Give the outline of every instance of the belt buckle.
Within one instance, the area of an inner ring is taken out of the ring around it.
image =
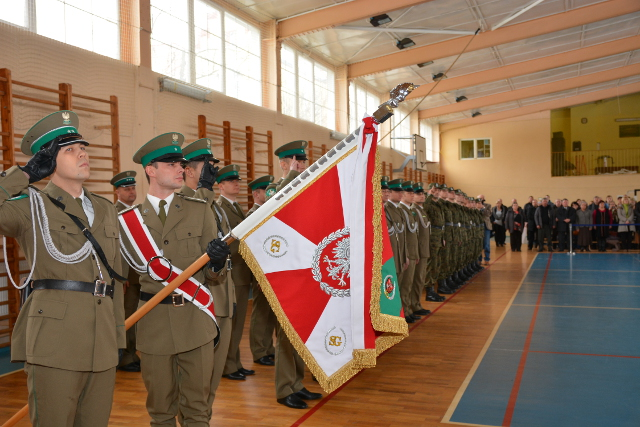
[[[102,280],[96,278],[95,283],[94,291],[93,295],[99,297],[104,297],[106,296],[107,286],[106,282]]]
[[[185,305],[184,299],[183,295],[178,293],[173,293],[175,294],[171,294],[172,302],[173,306],[176,307],[180,307]]]

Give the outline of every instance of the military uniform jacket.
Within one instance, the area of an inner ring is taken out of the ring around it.
[[[437,200],[432,197],[434,196],[428,195],[425,204],[425,209],[432,224],[430,236],[431,243],[438,246],[442,246],[445,223],[445,219],[440,205]]]
[[[157,246],[171,263],[183,271],[205,253],[208,243],[217,237],[217,229],[211,208],[203,200],[192,198],[176,193],[167,211],[166,223],[163,225],[148,198],[134,208],[139,209],[143,220]],[[188,351],[206,344],[214,339],[217,333],[213,320],[206,314],[193,304],[185,302],[184,306],[176,307],[171,304],[158,304],[137,323],[137,349],[145,353],[157,355],[170,355]],[[154,281],[147,273],[140,276],[141,292],[156,294],[164,287],[162,283]],[[205,283],[205,273],[209,278],[216,278],[215,274],[205,267],[192,276],[201,283]],[[125,237],[125,243],[129,253],[134,254],[130,244]],[[140,306],[145,303],[141,300]]]
[[[396,269],[398,272],[402,271],[402,265],[406,259],[406,249],[403,245],[401,248],[401,237],[402,233],[397,232],[396,226],[389,212],[386,204],[384,204],[383,207],[385,214],[388,232],[391,244],[391,248],[394,255],[395,265]],[[405,254],[401,259],[401,252],[405,252]],[[403,241],[405,236],[402,236]]]
[[[237,286],[249,286],[253,278],[252,272],[245,261],[239,253],[239,242],[237,240],[230,244],[232,267],[232,271],[231,271],[234,283]],[[240,207],[236,208],[229,200],[222,196],[220,196],[216,202],[217,206],[225,213],[229,223],[229,228],[232,229],[242,222],[246,217]]]
[[[430,244],[431,224],[424,208],[418,204],[414,203],[411,208],[415,211],[415,218],[417,219],[418,229],[418,240],[419,258],[424,259],[429,258],[430,254]]]
[[[418,221],[412,209],[401,202],[398,206],[398,209],[402,214],[406,224],[406,228],[405,229],[407,253],[408,258],[412,260],[416,260],[420,258],[418,240]]]
[[[447,200],[439,199],[438,203],[441,205],[445,220],[445,231],[444,235],[447,243],[452,243],[454,238],[453,221],[453,217],[451,203]]]
[[[398,253],[394,252],[394,256],[398,258],[400,266],[404,265],[408,257],[406,240],[407,228],[404,216],[400,210],[400,208],[395,206],[391,201],[387,201],[384,206],[386,210],[389,214],[394,224],[395,233],[398,238]],[[398,272],[402,272],[401,268]]]
[[[86,292],[55,290],[34,290],[20,311],[12,336],[11,357],[13,362],[25,361],[29,363],[68,370],[102,372],[118,365],[118,349],[126,346],[125,336],[123,292],[122,286],[116,282],[114,297],[98,297]],[[73,264],[64,264],[53,259],[47,252],[39,226],[36,225],[37,245],[34,253],[30,200],[27,190],[29,180],[20,169],[14,166],[0,175],[0,233],[17,239],[30,267],[35,254],[36,263],[32,280],[51,279],[93,282],[99,274],[96,262],[91,256],[80,262]],[[57,249],[64,254],[76,252],[87,241],[81,231],[65,212],[76,215],[89,227],[83,210],[70,194],[50,182],[41,193],[49,223],[51,238]],[[107,261],[116,271],[120,269],[119,235],[116,209],[110,201],[89,192],[85,188],[84,193],[94,207],[95,217],[90,230],[104,251]],[[47,196],[57,200],[66,206],[64,212],[52,203]],[[101,266],[105,281],[110,282],[105,266]],[[19,196],[11,201],[10,196]]]
[[[215,315],[222,317],[232,317],[233,313],[233,307],[236,302],[235,289],[231,275],[225,266],[218,274],[216,278],[207,278],[207,284],[214,298],[215,310]],[[211,208],[216,222],[216,228],[218,232],[217,238],[222,238],[227,235],[229,231],[224,216],[215,203],[215,199],[213,191],[202,188],[194,190],[185,185],[179,191],[183,195],[204,200]]]
[[[139,275],[134,269],[130,268],[123,256],[121,261],[122,269],[122,276],[127,277],[127,281],[131,284],[139,284]],[[118,213],[129,208],[118,200],[115,204],[116,209]]]

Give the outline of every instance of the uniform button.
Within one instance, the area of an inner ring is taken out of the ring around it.
[[[206,198],[203,200],[208,201],[208,197],[204,197]],[[4,175],[3,174],[3,176],[4,176]]]
[[[61,225],[61,229],[64,230],[67,228],[63,225],[62,227]]]
[[[102,300],[100,299],[98,299],[97,304],[100,305]]]
[[[189,231],[188,236],[191,236],[191,233]]]
[[[2,171],[4,172],[0,173],[1,178],[2,177],[5,177],[6,176],[6,172]]]
[[[39,312],[37,313],[42,314],[43,312],[43,310],[41,309],[37,311]]]
[[[56,199],[59,201],[62,201],[63,197],[62,199],[62,196],[60,196]]]
[[[168,245],[169,243],[168,239],[167,241],[166,239],[164,242],[164,245]]]
[[[180,205],[176,205],[176,208],[180,208]]]

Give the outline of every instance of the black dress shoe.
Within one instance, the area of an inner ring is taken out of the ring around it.
[[[255,375],[255,370],[251,370],[243,368],[241,368],[237,371],[239,372],[245,376]]]
[[[267,356],[264,356],[260,358],[256,360],[255,359],[255,363],[266,366],[274,366],[274,361],[271,357]]]
[[[410,324],[413,323],[415,323],[415,319],[409,315],[410,316],[405,316],[405,321]]]
[[[314,400],[321,399],[323,394],[310,392],[310,391],[303,387],[300,391],[299,391],[293,394],[303,400]]]
[[[130,372],[141,372],[140,362],[133,362],[126,365],[120,366],[117,369],[121,371]]]
[[[441,302],[445,300],[446,298],[442,296],[437,294],[433,289],[429,289],[427,292],[426,299],[428,301],[437,302]]]
[[[221,377],[226,378],[232,380],[246,380],[246,376],[240,372],[238,371],[232,373],[227,375],[224,375]]]
[[[415,313],[411,313],[413,314],[410,314],[410,317],[414,319],[414,321],[420,320],[422,317],[418,315],[415,314]]]
[[[277,402],[291,408],[298,409],[307,409],[308,405],[300,398],[294,393],[284,398],[278,399],[277,398]]]
[[[413,314],[421,315],[425,316],[431,314],[431,311],[423,308],[422,309],[415,311]]]

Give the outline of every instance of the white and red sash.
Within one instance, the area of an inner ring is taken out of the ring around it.
[[[161,282],[165,286],[181,274],[182,270],[175,266],[170,265],[163,256],[162,251],[158,248],[142,218],[139,209],[135,208],[123,212],[119,216],[120,223],[136,253],[146,266],[152,258],[157,257],[149,265],[148,270],[157,278],[167,278]],[[201,310],[213,319],[217,326],[215,315],[213,298],[208,288],[192,277],[191,277],[182,284],[175,291],[197,306]]]

